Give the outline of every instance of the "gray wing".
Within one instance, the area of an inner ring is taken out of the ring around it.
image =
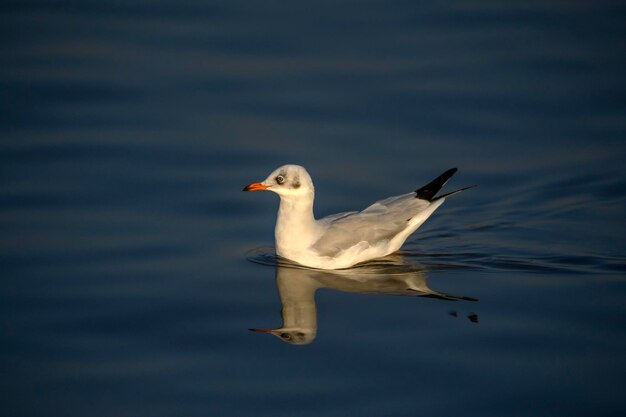
[[[337,220],[360,212],[356,211],[350,211],[348,212],[342,212],[330,215],[329,215],[318,220],[318,221],[323,223],[326,224],[330,224]]]
[[[351,212],[330,216],[320,219],[320,222],[328,224],[328,229],[312,247],[322,256],[334,256],[339,252],[364,241],[373,245],[384,240],[389,240],[405,229],[412,218],[430,205],[429,201],[416,198],[416,192],[392,197],[377,202],[360,212]]]

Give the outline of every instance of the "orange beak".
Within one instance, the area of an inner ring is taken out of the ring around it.
[[[250,331],[264,333],[270,333],[275,329],[261,329],[249,328],[251,329],[247,329]]]
[[[263,185],[262,183],[258,182],[247,185],[243,190],[244,191],[254,191],[265,190],[271,187],[271,185]]]

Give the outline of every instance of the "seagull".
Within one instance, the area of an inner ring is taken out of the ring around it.
[[[289,164],[280,167],[273,171],[264,181],[252,183],[246,186],[242,191],[254,191],[267,190],[278,194],[280,201],[275,229],[276,255],[307,267],[319,269],[342,269],[351,267],[359,263],[386,256],[398,250],[409,236],[423,224],[426,219],[444,202],[445,198],[470,188],[466,187],[439,196],[435,196],[443,186],[456,172],[457,168],[449,169],[431,182],[413,192],[391,197],[378,201],[361,211],[344,212],[316,219],[313,212],[314,194],[313,182],[307,170],[302,166]]]

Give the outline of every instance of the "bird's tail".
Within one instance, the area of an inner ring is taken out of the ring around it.
[[[426,200],[432,202],[448,196],[450,196],[473,187],[473,186],[467,187],[460,189],[435,197],[435,196],[441,189],[450,178],[457,172],[458,168],[453,168],[446,171],[438,177],[429,183],[422,187],[416,190],[416,198]]]

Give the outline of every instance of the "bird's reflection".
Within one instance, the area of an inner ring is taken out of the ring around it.
[[[426,297],[438,298],[445,300],[462,300],[477,301],[472,298],[444,293],[431,289],[427,283],[425,268],[418,265],[406,263],[400,255],[394,255],[375,262],[344,270],[326,270],[308,269],[281,259],[276,260],[276,283],[282,305],[282,315],[283,323],[281,327],[272,329],[249,329],[256,332],[269,333],[288,343],[299,345],[309,344],[317,337],[317,313],[315,294],[318,289],[325,288],[346,292]]]

